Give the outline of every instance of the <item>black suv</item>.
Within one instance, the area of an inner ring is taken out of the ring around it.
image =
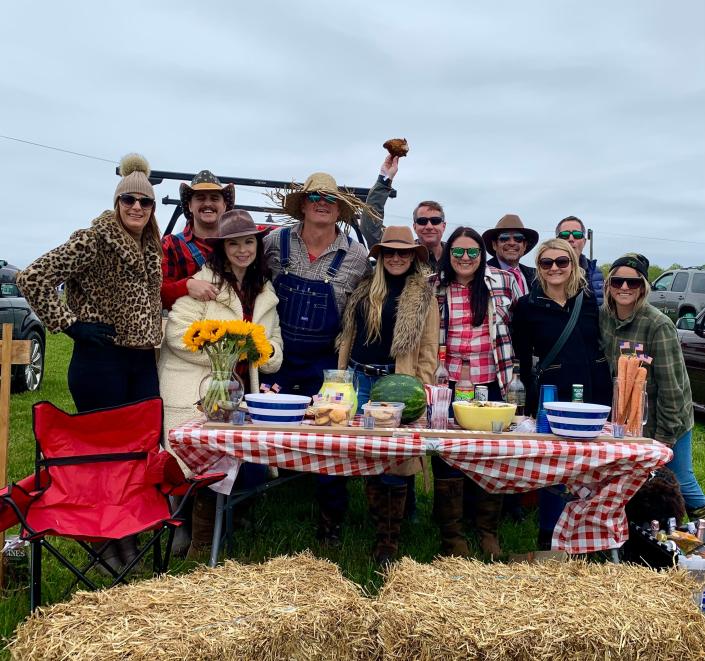
[[[45,328],[40,320],[23,297],[15,281],[19,269],[9,264],[4,260],[0,260],[0,324],[13,323],[13,339],[30,340],[31,344],[30,361],[29,365],[15,365],[12,369],[12,390],[16,392],[37,390],[40,386],[43,378],[46,340]]]

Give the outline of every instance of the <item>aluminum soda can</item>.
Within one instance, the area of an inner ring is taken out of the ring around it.
[[[487,402],[489,399],[488,386],[477,385],[475,388],[475,401],[482,401]]]
[[[658,532],[659,532],[660,526],[660,525],[659,521],[654,519],[650,523],[650,527],[651,533],[653,537],[656,537]]]
[[[698,519],[697,524],[697,530],[696,535],[701,542],[705,542],[705,519]]]
[[[584,392],[584,388],[583,384],[572,384],[572,402],[583,402]]]
[[[669,517],[667,521],[667,527],[666,532],[669,534],[673,533],[676,529],[676,518],[674,517]]]
[[[688,534],[689,533],[695,535],[697,531],[697,528],[695,522],[691,521],[687,523]]]

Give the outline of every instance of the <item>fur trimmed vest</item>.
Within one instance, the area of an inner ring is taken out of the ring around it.
[[[423,274],[413,274],[408,277],[399,299],[390,355],[390,362],[394,361],[396,373],[410,374],[419,378],[425,383],[431,383],[437,364],[437,356],[439,333],[439,316],[438,307],[432,290]],[[350,296],[343,317],[342,330],[335,343],[339,351],[338,368],[343,369],[348,367],[351,349],[357,332],[355,313],[356,308],[369,297],[372,277],[366,277]]]

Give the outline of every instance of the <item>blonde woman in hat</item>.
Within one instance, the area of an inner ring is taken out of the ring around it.
[[[339,189],[333,177],[325,173],[314,173],[308,177],[303,185],[294,185],[284,194],[276,195],[284,212],[299,223],[273,232],[265,237],[265,253],[274,278],[274,287],[279,299],[278,309],[283,341],[284,356],[281,369],[274,378],[284,392],[313,396],[322,386],[324,369],[335,369],[338,361],[334,341],[340,330],[342,315],[349,295],[370,269],[366,251],[361,244],[349,237],[347,232],[358,210],[366,208],[356,197]],[[348,501],[345,477],[319,475],[316,479],[320,516],[317,535],[325,544],[336,546],[340,544],[341,527]]]
[[[105,211],[93,221],[89,228],[76,230],[67,242],[40,257],[18,275],[17,282],[26,298],[51,332],[63,332],[73,339],[74,345],[68,372],[68,385],[77,410],[81,412],[122,405],[160,395],[154,349],[161,340],[161,248],[158,224],[155,217],[155,194],[149,179],[149,165],[142,155],[132,154],[123,158],[120,165],[121,179],[113,194],[113,209]],[[104,553],[105,560],[115,568],[132,562],[137,552],[134,536],[114,542]],[[56,286],[65,282],[65,300],[59,297]]]
[[[380,376],[391,373],[415,375],[425,383],[433,382],[438,344],[438,308],[435,303],[432,290],[426,279],[424,265],[428,264],[428,249],[415,243],[410,227],[391,226],[385,229],[381,242],[372,246],[369,255],[377,260],[373,274],[362,281],[349,298],[343,319],[343,329],[338,338],[339,351],[338,369],[354,369],[357,378],[359,411],[368,400],[371,387]],[[377,524],[374,560],[382,565],[388,562],[396,555],[407,492],[405,476],[417,473],[421,466],[419,460],[411,460],[398,467],[391,473],[366,479],[366,490],[370,510]]]
[[[187,295],[176,300],[169,314],[159,362],[161,394],[164,401],[165,432],[198,414],[195,408],[199,384],[210,371],[207,356],[200,352],[193,353],[185,347],[182,337],[193,321],[207,319],[230,320],[245,320],[263,325],[274,352],[268,362],[259,369],[264,373],[277,372],[282,362],[282,343],[277,308],[278,300],[270,280],[270,272],[264,257],[263,232],[258,230],[250,214],[243,210],[234,210],[224,213],[220,220],[217,233],[208,239],[212,250],[206,265],[194,276],[196,280],[211,284],[219,291],[213,300],[200,301]],[[208,490],[202,490],[195,496],[192,524],[192,539],[189,555],[194,556],[205,550],[211,543],[215,513],[215,495]],[[244,464],[239,472],[235,487],[246,490],[265,481],[267,465]],[[243,361],[237,367],[237,372],[242,379],[248,392],[259,393],[259,370]],[[235,514],[241,519],[245,513],[245,507]]]
[[[218,223],[223,213],[233,209],[235,196],[233,183],[223,186],[218,178],[208,170],[203,170],[194,176],[190,185],[183,182],[180,186],[180,199],[183,212],[187,222],[182,232],[165,236],[162,242],[164,255],[162,263],[163,281],[161,292],[163,307],[168,310],[179,297],[188,295],[197,300],[206,301],[215,299],[218,293],[217,289],[213,284],[193,277],[210,257],[212,249],[207,239],[217,234]]]

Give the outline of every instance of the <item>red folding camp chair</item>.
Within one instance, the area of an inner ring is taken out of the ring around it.
[[[167,569],[175,529],[181,524],[178,511],[170,512],[168,495],[189,495],[192,490],[222,480],[224,473],[213,473],[186,480],[175,458],[160,447],[163,417],[161,398],[153,398],[129,405],[77,414],[68,414],[46,401],[33,406],[33,423],[36,445],[35,474],[8,488],[3,499],[13,510],[22,527],[21,536],[31,542],[31,567],[30,606],[33,611],[41,602],[41,568],[42,550],[46,549],[73,573],[77,580],[93,590],[98,586],[85,574],[99,563],[112,575],[112,585],[125,581],[125,576],[139,563],[148,551],[152,548],[155,574]],[[149,531],[154,533],[128,565],[117,572],[101,557],[112,541]],[[72,538],[84,548],[90,558],[88,565],[79,569],[46,538],[53,536]],[[161,543],[165,532],[167,540],[163,554]]]

